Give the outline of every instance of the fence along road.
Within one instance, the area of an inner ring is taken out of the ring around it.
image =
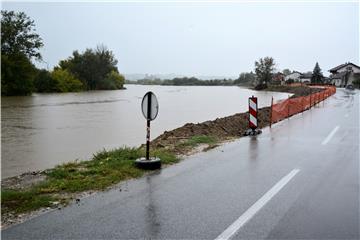
[[[2,231],[3,239],[85,238],[92,239],[160,238],[214,239],[218,237],[225,239],[233,238],[260,239],[266,238],[281,239],[289,238],[314,239],[324,238],[347,239],[359,239],[359,94],[351,95],[338,88],[337,93],[312,109],[275,124],[256,137],[246,137],[204,153],[197,154],[176,165],[161,170],[141,179],[130,181],[110,191],[94,195],[82,200],[79,205],[75,204],[62,210],[57,210]],[[332,133],[337,126],[338,130]],[[321,144],[327,139],[326,144]]]

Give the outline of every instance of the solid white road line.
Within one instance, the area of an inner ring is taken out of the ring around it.
[[[258,200],[245,212],[232,224],[222,233],[215,239],[218,240],[227,240],[229,239],[237,233],[239,229],[249,221],[255,214],[273,198],[300,170],[298,169],[294,169],[288,174],[284,177]]]
[[[339,128],[339,126],[336,126],[329,134],[323,141],[321,144],[324,145],[326,145],[331,139],[337,131]]]

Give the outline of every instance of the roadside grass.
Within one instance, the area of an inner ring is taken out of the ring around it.
[[[211,136],[203,135],[195,135],[185,141],[186,142],[180,143],[179,142],[178,147],[183,147],[192,148],[197,146],[201,144],[215,145],[218,141],[215,137]]]
[[[144,170],[136,168],[134,162],[137,158],[144,157],[145,153],[145,147],[135,148],[122,147],[117,149],[109,150],[103,150],[97,153],[88,161],[75,161],[56,166],[57,167],[45,171],[46,178],[44,181],[25,189],[1,189],[1,200],[2,214],[11,212],[19,214],[35,210],[46,207],[53,207],[55,203],[58,203],[66,205],[74,194],[92,190],[104,190],[112,185],[128,179],[140,177],[149,170]],[[209,144],[209,149],[215,147],[218,141],[214,136],[196,135],[177,145],[178,148],[186,149],[190,149],[202,144]],[[151,154],[153,156],[159,157],[164,165],[168,165],[178,162],[179,158],[172,151],[161,149],[152,149]]]
[[[46,171],[46,180],[25,190],[16,190],[2,189],[1,194],[1,203],[2,209],[8,212],[22,213],[38,209],[44,207],[48,207],[52,206],[54,201],[58,201],[65,204],[68,200],[63,198],[65,193],[77,193],[92,190],[103,190],[112,185],[124,180],[141,177],[146,171],[135,167],[134,162],[137,158],[143,157],[145,153],[142,148],[130,148],[124,147],[108,151],[104,150],[95,154],[91,160],[87,161],[75,161],[60,165],[52,169]],[[159,157],[163,164],[171,164],[180,161],[173,153],[162,150],[152,150],[152,155]]]
[[[1,190],[1,202],[2,212],[12,211],[16,213],[21,213],[30,211],[45,207],[51,207],[54,201],[57,201],[58,199],[48,195],[40,195],[34,190],[25,191],[7,190]]]

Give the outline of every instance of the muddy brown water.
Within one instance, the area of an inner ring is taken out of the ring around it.
[[[126,85],[127,90],[109,91],[96,91],[77,93],[49,94],[36,94],[24,97],[1,97],[1,129],[2,133],[1,140],[2,145],[1,152],[2,178],[13,176],[29,171],[41,170],[53,167],[58,164],[78,159],[88,159],[96,152],[104,148],[109,149],[121,146],[137,146],[145,142],[145,120],[141,112],[140,106],[143,95],[148,91],[152,91],[157,95],[160,107],[158,116],[151,124],[151,140],[165,131],[179,127],[189,122],[196,123],[231,115],[235,113],[247,111],[248,97],[253,95],[258,97],[259,107],[270,105],[272,95],[276,99],[286,98],[289,94],[270,92],[258,92],[243,88],[235,87],[209,86],[211,87],[197,86],[186,87],[182,86],[154,86]]]

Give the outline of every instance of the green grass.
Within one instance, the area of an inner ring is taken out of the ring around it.
[[[217,143],[217,139],[216,138],[212,136],[202,135],[197,135],[190,138],[184,142],[179,144],[180,147],[195,147],[199,145],[200,144],[207,144],[212,145]]]
[[[59,201],[58,195],[62,193],[72,193],[81,192],[89,190],[103,190],[114,184],[127,179],[140,177],[147,171],[135,168],[134,161],[138,158],[143,157],[145,153],[142,149],[125,147],[108,151],[104,150],[95,154],[90,161],[77,161],[64,164],[56,167],[47,171],[47,176],[46,180],[26,190],[9,190],[3,189],[1,197],[2,203],[2,207],[8,211],[12,211],[18,213],[34,210],[43,207],[50,207],[52,201]],[[170,164],[178,162],[179,159],[172,153],[161,150],[153,150],[152,155],[160,158],[163,164]]]
[[[11,210],[16,213],[21,213],[38,209],[44,207],[48,207],[52,206],[52,202],[58,200],[58,199],[48,195],[39,195],[37,191],[32,190],[28,191],[3,190],[2,190],[1,193],[1,206],[3,211]]]

